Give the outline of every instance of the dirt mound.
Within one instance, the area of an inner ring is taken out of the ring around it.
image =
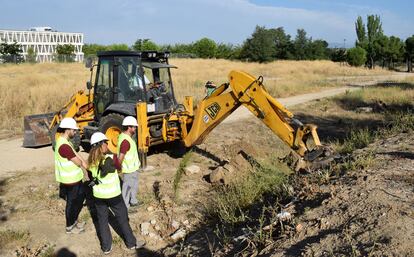
[[[212,171],[209,176],[209,182],[213,183],[217,183],[228,184],[238,179],[243,177],[251,171],[257,165],[257,161],[255,158],[257,155],[257,151],[254,146],[244,141],[240,141],[227,146],[223,146],[223,152],[226,157],[223,163]]]

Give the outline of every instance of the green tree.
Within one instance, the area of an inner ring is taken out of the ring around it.
[[[219,43],[217,45],[215,57],[221,59],[235,59],[239,56],[236,56],[235,51],[236,47],[234,45],[230,44]]]
[[[356,45],[365,49],[367,46],[367,37],[366,32],[365,25],[361,16],[358,16],[355,26],[357,36],[357,40]]]
[[[359,66],[363,65],[366,61],[367,60],[366,53],[365,49],[362,48],[358,46],[347,50],[347,61],[350,65],[355,66]]]
[[[274,58],[277,59],[289,59],[292,55],[292,44],[290,35],[286,34],[283,27],[279,27],[275,29],[270,29],[270,31],[272,35],[275,49],[274,50]]]
[[[297,34],[293,43],[294,53],[294,58],[297,60],[305,60],[309,58],[309,48],[311,40],[312,39],[307,38],[307,34],[305,30],[303,29],[297,29]]]
[[[407,65],[408,70],[406,71],[411,72],[413,71],[413,67],[412,63],[414,56],[414,35],[406,39],[405,44],[406,53]]]
[[[153,42],[149,39],[137,39],[132,47],[135,51],[159,51],[160,48],[159,47],[156,43]]]
[[[345,62],[347,59],[347,52],[345,48],[333,48],[335,49],[330,49],[330,59],[334,62]]]
[[[109,51],[127,51],[129,50],[129,46],[126,44],[113,44],[106,46],[106,50]]]
[[[105,51],[107,50],[107,46],[103,45],[95,44],[84,44],[83,48],[82,50],[85,56],[96,56],[98,51]]]
[[[217,47],[216,42],[208,38],[202,38],[194,43],[193,47],[195,54],[197,54],[198,57],[203,58],[211,58],[215,57]]]
[[[401,62],[404,60],[405,46],[404,42],[398,37],[392,36],[390,38],[391,58],[391,61],[394,69],[394,63],[397,62]]]
[[[314,40],[316,41],[311,41],[309,44],[309,53],[307,54],[308,58],[308,59],[315,60],[320,60],[329,59],[329,53],[328,44],[326,41],[322,40]]]
[[[32,63],[36,63],[37,54],[33,47],[29,47],[27,51],[26,60],[26,62]]]
[[[377,39],[383,35],[382,26],[382,24],[379,16],[375,15],[368,15],[367,20],[367,29],[368,47],[367,52],[370,63],[369,67],[371,68],[375,68],[375,58],[377,54],[378,54],[374,45],[374,43]]]
[[[379,42],[383,42],[384,47],[380,53],[380,55],[383,55],[383,67],[387,66],[390,70],[395,68],[395,62],[398,62],[403,60],[405,50],[403,41],[399,38],[394,36],[391,36],[385,40],[384,39]]]
[[[362,19],[360,16],[357,18],[356,27],[356,32],[358,40],[356,43],[356,46],[359,46],[365,49],[367,53],[368,63],[368,67],[372,69],[375,68],[375,60],[379,58],[378,49],[378,44],[376,47],[376,41],[380,40],[379,38],[383,35],[382,24],[380,16],[376,15],[367,15],[367,23],[366,30]]]
[[[63,45],[58,45],[56,46],[56,50],[57,58],[58,62],[73,62],[75,59],[75,55],[74,53],[75,49],[75,45],[65,44]]]
[[[0,56],[3,62],[10,63],[18,63],[23,62],[22,50],[20,45],[16,42],[10,44],[8,43],[1,43],[0,46]]]
[[[266,27],[256,26],[255,30],[250,38],[247,39],[244,43],[241,50],[240,57],[244,59],[247,59],[251,61],[264,62],[268,62],[272,60],[276,54],[275,44],[273,36],[271,31],[264,28]]]
[[[376,53],[376,59],[377,61],[381,61],[383,69],[385,67],[387,60],[389,49],[389,38],[385,35],[379,35],[381,36],[377,37],[373,43],[374,52]]]

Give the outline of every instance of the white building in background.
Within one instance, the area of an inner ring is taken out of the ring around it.
[[[34,27],[27,31],[11,30],[0,30],[0,43],[12,43],[16,42],[21,45],[23,51],[22,55],[26,58],[28,50],[31,46],[37,55],[36,62],[51,62],[53,56],[56,52],[56,47],[59,45],[64,45],[69,44],[75,46],[75,60],[79,62],[83,62],[84,56],[82,51],[83,43],[83,33],[74,33],[53,31],[51,27]]]

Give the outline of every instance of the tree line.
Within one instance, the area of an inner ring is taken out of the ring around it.
[[[355,27],[357,38],[354,48],[349,49],[347,55],[347,60],[349,64],[356,66],[364,65],[370,69],[374,69],[376,65],[380,65],[384,68],[395,69],[396,63],[401,63],[406,62],[407,64],[408,71],[412,72],[412,62],[414,55],[414,35],[408,38],[404,41],[398,37],[385,35],[383,31],[380,16],[376,15],[367,15],[366,25],[360,15],[355,22]]]
[[[159,45],[148,39],[139,39],[131,46],[124,44],[118,44],[106,46],[95,44],[86,44],[83,49],[85,56],[95,55],[97,51],[112,50],[129,50],[142,51],[147,50],[170,51],[175,57],[233,59],[256,62],[269,62],[277,60],[331,60],[335,62],[345,62],[353,66],[360,66],[364,65],[373,70],[377,64],[384,68],[395,69],[397,64],[407,63],[408,71],[412,72],[414,55],[414,35],[406,39],[405,41],[396,36],[388,36],[383,33],[381,18],[377,15],[368,15],[366,25],[360,15],[355,22],[355,28],[357,39],[353,48],[330,48],[326,40],[309,37],[304,29],[298,29],[295,38],[286,33],[283,27],[269,29],[263,26],[257,26],[251,35],[240,45],[217,43],[213,40],[208,38],[203,38],[195,42],[187,44],[173,44]]]
[[[372,69],[378,64],[384,68],[395,69],[397,64],[406,62],[408,71],[412,71],[413,67],[412,62],[414,58],[414,35],[404,41],[398,37],[385,35],[383,31],[380,16],[376,15],[368,15],[365,23],[360,15],[355,22],[355,28],[357,39],[353,48],[330,48],[326,40],[310,38],[304,29],[298,29],[295,38],[286,33],[283,27],[273,28],[267,28],[263,26],[257,26],[251,35],[240,45],[218,43],[208,38],[202,38],[194,42],[186,44],[182,43],[172,44],[157,44],[149,39],[137,39],[133,45],[121,44],[102,45],[98,44],[84,44],[83,49],[85,56],[96,55],[98,51],[121,50],[148,51],[171,51],[172,57],[187,58],[211,58],[237,60],[256,62],[269,62],[277,60],[331,60],[335,62],[346,62],[353,66],[365,66]],[[0,62],[23,62],[21,47],[17,43],[11,44],[1,43],[0,48]],[[56,47],[55,61],[74,61],[74,46],[68,45],[60,45]],[[25,60],[31,62],[36,61],[36,54],[33,49],[29,49]]]
[[[292,40],[290,35],[286,34],[283,28],[269,29],[260,26],[256,26],[255,30],[251,36],[241,45],[237,45],[221,43],[217,43],[213,40],[208,38],[203,38],[195,42],[187,44],[172,44],[158,45],[154,42],[148,39],[137,39],[135,43],[131,46],[125,44],[119,45],[110,45],[106,46],[97,44],[84,44],[83,51],[85,56],[94,55],[99,51],[112,50],[128,50],[143,51],[147,50],[164,51],[170,51],[175,57],[196,58],[236,59],[257,62],[267,62],[280,59],[299,60],[331,59],[331,54],[333,50],[328,48],[328,43],[323,40],[313,40],[309,37],[304,29],[298,29],[296,37]]]

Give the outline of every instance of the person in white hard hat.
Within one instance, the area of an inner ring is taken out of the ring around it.
[[[123,128],[123,132],[119,135],[118,140],[117,150],[119,161],[121,165],[121,170],[123,175],[122,194],[124,200],[128,209],[131,206],[137,206],[138,204],[137,194],[138,190],[138,171],[140,167],[140,162],[138,156],[137,146],[135,142],[132,138],[136,131],[138,124],[136,118],[128,116],[124,118],[122,124]]]
[[[117,159],[116,155],[109,154],[107,143],[108,139],[102,132],[95,132],[90,139],[91,148],[88,160],[89,168],[93,179],[90,185],[92,188],[98,221],[97,232],[103,254],[110,254],[112,247],[112,237],[109,226],[110,222],[109,218],[114,215],[116,227],[113,226],[114,229],[124,241],[127,249],[134,250],[143,246],[146,242],[140,241],[137,242],[129,223],[127,209],[122,197],[120,182],[116,166]]]
[[[63,118],[59,125],[59,131],[63,133],[56,140],[54,157],[55,159],[55,173],[56,181],[60,183],[59,187],[60,189],[59,195],[66,201],[65,215],[66,219],[66,233],[71,234],[76,234],[84,231],[84,227],[85,223],[78,223],[78,216],[82,209],[85,198],[85,192],[82,181],[87,175],[86,171],[87,167],[86,161],[76,153],[73,146],[69,140],[73,138],[78,129],[76,122],[73,118]]]

